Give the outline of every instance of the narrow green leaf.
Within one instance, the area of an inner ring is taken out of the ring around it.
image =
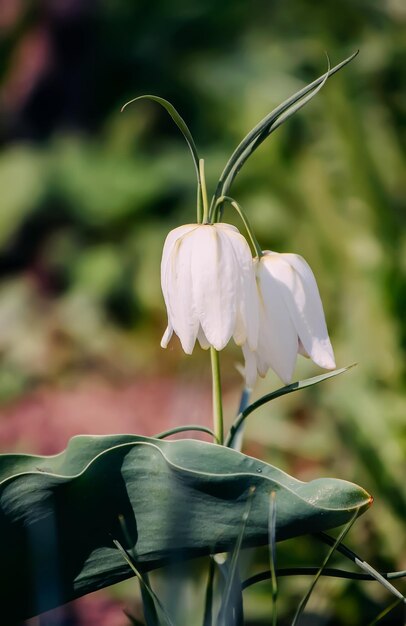
[[[144,615],[147,624],[152,626],[159,625],[160,623],[157,612],[156,607],[158,607],[168,626],[173,626],[171,621],[158,597],[144,578],[136,566],[132,558],[123,547],[118,540],[113,539],[114,544],[120,552],[123,557],[138,579],[143,593],[143,604],[145,613]]]
[[[293,115],[308,103],[312,99],[315,97],[322,88],[330,75],[330,66],[328,70],[325,74],[324,78],[316,88],[300,100],[295,103],[289,108],[265,125],[263,129],[241,155],[236,161],[223,185],[223,193],[226,195],[229,191],[233,181],[245,163],[251,155],[263,142],[272,133]]]
[[[152,590],[148,591],[147,590],[150,586],[150,584],[147,571],[142,576],[142,580],[139,578],[143,609],[146,626],[155,626],[159,624],[158,616],[156,610],[155,603],[152,596]],[[135,567],[136,559],[136,553],[135,549],[132,545],[131,535],[127,526],[124,516],[121,513],[118,517],[119,525],[125,540],[125,544],[130,547],[132,562]],[[117,547],[120,546],[120,551],[125,553],[124,549],[121,546],[117,540]],[[134,568],[132,565],[131,567],[134,572]]]
[[[330,577],[371,582],[375,582],[376,578],[371,575],[334,568],[325,568],[321,573],[321,577]],[[292,567],[276,569],[275,573],[277,577],[304,576],[315,575],[319,572],[319,567]],[[266,570],[252,576],[244,581],[242,585],[243,590],[249,587],[264,581],[270,580],[272,576],[271,570]],[[384,573],[380,572],[380,575],[386,579],[398,579],[406,577],[406,570],[401,571]]]
[[[406,598],[392,585],[388,581],[390,577],[391,579],[404,577],[406,575],[406,571],[395,572],[388,574],[383,574],[374,569],[372,566],[343,544],[340,544],[336,549],[352,561],[359,567],[365,571],[369,577],[368,579],[373,579],[377,581],[395,596],[404,602],[406,602]],[[332,546],[334,539],[325,533],[319,533],[317,536],[324,542]]]
[[[375,626],[395,608],[403,601],[401,599],[397,599],[390,605],[381,612],[379,614],[374,620],[370,622],[368,626]]]
[[[213,605],[214,589],[215,568],[215,564],[214,559],[210,556],[209,562],[209,566],[208,577],[206,585],[205,604],[204,609],[203,626],[212,626]]]
[[[339,375],[347,371],[357,364],[352,364],[352,365],[329,372],[325,374],[292,383],[263,396],[244,409],[237,417],[233,423],[226,438],[225,443],[226,447],[233,447],[232,444],[235,437],[241,425],[247,417],[259,407],[275,399],[298,390],[315,385],[328,379]]]
[[[342,541],[356,520],[360,512],[355,511],[351,519],[340,533],[337,538],[334,544],[330,549],[323,562],[307,592],[301,601],[295,614],[292,624],[292,626],[297,626],[299,620],[304,610],[316,584],[336,548]]]
[[[402,601],[406,603],[406,599],[401,592],[392,585],[389,581],[370,565],[367,562],[357,559],[356,562],[358,566],[366,572],[396,597]]]
[[[235,621],[229,618],[235,604],[242,606],[242,600],[235,602],[234,596],[241,596],[241,589],[238,583],[237,578],[238,563],[244,535],[248,519],[252,506],[252,501],[255,491],[255,487],[251,487],[249,495],[246,503],[246,507],[241,520],[240,529],[237,540],[232,553],[229,567],[227,573],[226,582],[222,602],[217,621],[217,626],[226,626]],[[236,581],[238,586],[236,590]]]
[[[327,78],[333,75],[357,56],[358,50],[355,53],[325,73],[317,79],[294,94],[277,107],[257,124],[246,136],[240,143],[235,150],[226,165],[221,175],[213,200],[213,205],[220,196],[227,194],[231,183],[226,185],[226,181],[234,170],[233,178],[239,170],[238,164],[241,158],[243,163],[251,152],[247,152],[256,140],[261,136],[261,140],[256,144],[255,149],[269,135],[269,131],[279,118],[294,105],[323,84]]]
[[[270,562],[271,584],[272,606],[272,626],[276,626],[277,622],[277,605],[278,589],[276,571],[276,492],[272,490],[270,498],[269,523],[269,548]]]
[[[172,104],[168,101],[158,96],[147,94],[136,97],[129,101],[120,109],[122,113],[126,107],[135,102],[144,99],[146,99],[154,101],[161,105],[168,113],[171,117],[182,133],[189,147],[193,160],[196,172],[197,181],[200,189],[201,184],[199,170],[199,157],[195,143],[191,133],[186,123]]]

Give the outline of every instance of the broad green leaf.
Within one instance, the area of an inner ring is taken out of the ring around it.
[[[275,526],[276,541],[346,524],[356,510],[365,511],[372,499],[362,488],[342,480],[323,478],[307,483],[301,482],[272,466],[225,447],[193,440],[166,441],[129,435],[107,436],[81,436],[73,438],[64,453],[49,457],[13,454],[0,456],[0,534],[2,561],[0,577],[0,597],[3,617],[10,624],[131,576],[133,572],[114,544],[114,539],[126,548],[141,573],[164,565],[181,558],[188,559],[230,550],[237,541],[250,492],[255,488],[250,514],[244,530],[243,547],[268,543],[269,494],[275,492],[278,503]],[[123,534],[123,517],[126,530]]]

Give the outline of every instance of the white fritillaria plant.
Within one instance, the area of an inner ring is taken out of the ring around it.
[[[203,159],[199,158],[193,138],[185,122],[169,102],[156,96],[140,96],[157,102],[165,108],[184,135],[192,155],[197,179],[197,222],[179,226],[166,235],[161,264],[161,286],[167,310],[168,323],[160,344],[166,348],[175,333],[185,353],[192,354],[197,341],[203,349],[210,349],[213,393],[213,429],[197,424],[178,426],[136,442],[144,451],[129,456],[134,462],[135,472],[120,468],[121,476],[131,476],[131,488],[136,490],[136,518],[131,517],[131,525],[136,527],[136,541],[132,555],[115,539],[115,545],[140,581],[146,624],[173,624],[150,586],[145,572],[156,563],[173,562],[173,549],[181,549],[181,559],[210,554],[203,622],[205,626],[240,626],[244,623],[242,591],[249,584],[270,578],[272,583],[272,626],[277,624],[277,570],[275,566],[276,541],[314,532],[331,546],[307,593],[298,606],[292,624],[296,626],[318,579],[355,520],[372,502],[372,497],[359,487],[341,480],[319,478],[308,483],[296,480],[277,468],[241,453],[244,420],[259,407],[279,397],[313,385],[342,373],[348,368],[335,369],[335,361],[316,280],[311,269],[301,255],[261,249],[244,210],[230,194],[231,185],[247,159],[269,135],[316,94],[330,76],[352,60],[352,55],[284,102],[262,120],[239,144],[224,168],[210,202],[207,194]],[[219,354],[232,339],[241,347],[245,363],[245,384],[238,413],[224,439],[221,381]],[[264,541],[269,545],[270,569],[241,583],[238,567],[239,552],[244,547],[261,545]],[[265,376],[271,368],[286,385],[250,402],[250,394],[258,376]],[[309,358],[320,367],[331,371],[306,380],[291,382],[298,354]],[[166,442],[159,441],[183,431],[202,431],[210,435],[219,446],[188,439]],[[378,580],[402,602],[404,596],[379,573],[354,555],[352,559],[372,578]],[[245,228],[246,239],[235,226],[225,223],[223,213],[227,203],[237,211]],[[319,532],[345,523],[345,527],[335,539]],[[143,546],[146,551],[144,572],[140,558]],[[132,546],[130,533],[124,532],[125,542]],[[216,566],[221,570],[221,585],[217,582]],[[124,490],[127,503],[131,489]],[[343,554],[353,554],[346,547]],[[218,605],[217,620],[213,618]],[[137,468],[141,469],[137,483]]]
[[[234,179],[254,150],[277,128],[315,95],[330,76],[347,64],[356,55],[352,55],[284,102],[262,120],[240,143],[225,166],[210,203],[207,195],[203,160],[199,158],[193,138],[185,122],[169,102],[159,97],[147,95],[135,99],[153,99],[164,107],[183,133],[192,154],[197,178],[197,222],[177,227],[168,234],[164,246],[161,267],[161,284],[168,315],[168,325],[161,342],[162,347],[166,348],[174,333],[179,337],[183,350],[191,355],[197,339],[203,349],[210,349],[212,366],[214,435],[218,443],[223,443],[223,428],[219,353],[232,338],[242,350],[245,361],[245,380],[247,389],[253,387],[258,375],[265,376],[269,369],[273,370],[285,384],[290,384],[298,353],[308,357],[324,369],[335,369],[334,355],[328,334],[321,300],[313,272],[303,258],[295,254],[282,254],[261,250],[246,215],[239,204],[228,194]],[[223,222],[223,210],[227,202],[239,213],[248,235],[253,251],[252,255],[248,242],[235,227]]]

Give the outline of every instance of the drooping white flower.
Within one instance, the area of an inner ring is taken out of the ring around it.
[[[308,264],[301,256],[294,254],[281,254],[265,250],[262,258],[253,260],[256,267],[257,284],[260,302],[260,324],[257,350],[252,350],[246,343],[243,348],[247,386],[253,386],[258,374],[264,377],[270,368],[288,385],[291,381],[298,353],[311,358],[319,366],[326,369],[335,369],[334,356],[326,325],[322,304],[314,275]]]
[[[168,315],[168,325],[160,345],[166,349],[174,331],[178,336],[185,352],[191,355],[197,338],[203,348],[213,347],[218,350],[223,349],[232,336],[238,345],[246,344],[252,351],[257,348],[259,319],[258,302],[254,269],[251,252],[245,239],[234,226],[222,223],[215,224],[190,224],[178,227],[170,232],[165,241],[161,265],[161,284]]]

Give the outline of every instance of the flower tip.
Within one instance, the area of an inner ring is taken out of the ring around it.
[[[162,338],[160,344],[162,348],[166,349],[172,337],[173,332],[173,328],[169,325],[168,325]]]
[[[322,369],[332,370],[336,369],[336,363],[333,355],[325,355],[324,359],[322,359],[319,363],[320,367],[324,368]]]

